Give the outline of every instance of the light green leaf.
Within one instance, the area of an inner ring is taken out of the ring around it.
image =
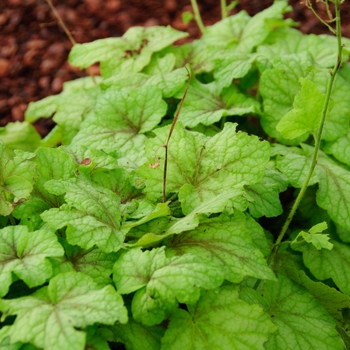
[[[250,276],[261,279],[275,279],[273,272],[268,267],[262,253],[254,246],[246,223],[245,216],[237,211],[233,219],[222,217],[215,219],[209,219],[201,222],[197,228],[188,232],[175,236],[167,243],[169,247],[167,251],[177,255],[189,253],[197,256],[211,264],[215,264],[223,270],[225,279],[235,283],[241,282],[245,276]]]
[[[137,89],[144,85],[149,78],[150,78],[149,75],[142,73],[120,73],[120,74],[104,79],[101,85],[102,90],[106,90],[111,87],[119,88],[121,90],[126,88]]]
[[[97,62],[101,62],[102,70],[102,75],[106,77],[117,74],[121,72],[131,72],[135,73],[139,72],[150,62],[152,54],[165,48],[177,40],[189,35],[186,33],[177,31],[169,26],[167,27],[153,26],[151,27],[132,27],[120,38],[110,38],[97,40],[91,43],[79,44],[75,44],[69,56],[70,63],[81,68],[85,68]]]
[[[331,219],[346,229],[350,229],[350,204],[348,200],[350,196],[350,182],[349,171],[338,164],[323,153],[319,151],[319,156],[315,170],[309,185],[319,182],[319,188],[316,195],[316,201],[319,206],[327,211]],[[307,172],[310,167],[313,149],[312,146],[302,145],[304,155],[298,154],[293,150],[277,159],[277,166],[281,172],[285,174],[290,182],[295,187],[300,188],[305,179]]]
[[[3,350],[17,350],[21,349],[22,350],[22,344],[19,342],[17,342],[13,344],[10,343],[10,338],[5,336],[5,331],[9,328],[5,326],[0,331],[0,339],[4,339],[1,341],[0,342],[0,349]],[[29,349],[27,350],[31,350],[33,349]],[[24,348],[23,350],[25,350]]]
[[[96,99],[100,92],[100,87],[93,81],[91,76],[64,83],[62,94],[47,97],[42,100],[35,102],[31,102],[25,114],[25,120],[32,123],[41,118],[49,118],[54,114],[53,120],[58,124],[61,131],[62,143],[65,144],[69,144],[79,129],[81,122],[88,112],[94,109],[96,101]],[[95,77],[95,81],[100,81],[99,77]]]
[[[282,19],[284,13],[291,9],[288,5],[287,1],[275,1],[272,6],[260,12],[256,15],[250,19],[250,20],[245,26],[243,32],[240,36],[240,40],[237,49],[238,52],[251,52],[257,46],[263,42],[268,35],[274,28],[271,26],[269,26],[269,20],[275,20]]]
[[[223,86],[219,83],[215,82],[208,84],[202,84],[196,80],[193,80],[189,89],[180,114],[178,119],[187,127],[194,127],[199,124],[210,125],[220,120],[222,116],[242,115],[251,113],[255,113],[259,111],[259,103],[253,98],[242,94],[237,87],[233,86],[223,92],[221,97],[220,94]]]
[[[143,252],[138,249],[131,250],[123,254],[117,261],[114,266],[113,273],[113,279],[120,294],[125,294],[140,290],[135,294],[132,306],[133,314],[135,319],[147,325],[153,325],[159,323],[164,319],[166,311],[171,309],[177,305],[177,302],[184,303],[195,303],[199,298],[201,288],[208,289],[212,289],[217,287],[223,282],[223,272],[214,264],[208,264],[195,256],[186,254],[179,257],[166,258],[164,247]]]
[[[61,179],[65,180],[75,175],[75,167],[71,158],[60,148],[39,148],[32,163],[36,165],[39,176],[34,185],[34,188],[29,200],[23,203],[15,210],[14,214],[16,218],[25,219],[29,218],[36,228],[40,228],[42,224],[42,220],[40,214],[44,211],[53,207],[58,207],[64,203],[64,199],[62,195],[55,195],[48,192],[44,186],[46,182],[52,179]]]
[[[162,91],[163,98],[168,98],[174,96],[184,85],[188,79],[187,74],[187,70],[184,68],[180,68],[168,73],[160,73],[151,77],[147,80],[145,84],[146,86],[151,85],[155,86]]]
[[[157,74],[151,76],[141,73],[131,74],[123,73],[116,75],[104,80],[102,86],[105,90],[111,87],[119,88],[120,90],[128,88],[134,89],[138,89],[144,86],[152,85],[157,87],[161,91],[164,98],[170,97],[176,94],[183,87],[187,80],[187,72],[185,68],[181,67],[170,72],[160,72]]]
[[[54,208],[44,212],[41,216],[51,227],[57,230],[67,226],[66,234],[68,242],[73,245],[78,245],[84,249],[89,249],[96,245],[103,251],[107,253],[119,250],[123,245],[125,234],[120,228],[120,221],[121,217],[120,208],[120,198],[114,193],[109,190],[82,179],[72,179],[69,181],[58,181],[52,180],[46,184],[46,188],[53,194],[60,195],[66,192],[65,199],[68,204],[63,205],[59,209]]]
[[[195,229],[199,224],[201,215],[205,214],[208,216],[213,213],[219,213],[223,211],[230,200],[242,194],[242,191],[235,189],[231,189],[209,199],[195,207],[191,212],[188,206],[183,213],[187,214],[187,210],[190,211],[187,216],[173,222],[166,218],[162,224],[158,223],[156,227],[152,230],[145,233],[133,246],[149,246],[161,241],[165,238],[171,235],[176,234]]]
[[[260,350],[264,349],[264,344],[268,337],[275,329],[268,316],[262,312],[261,308],[256,305],[250,305],[239,298],[237,288],[233,286],[224,286],[217,290],[205,292],[197,303],[189,308],[189,311],[178,309],[172,313],[169,326],[162,341],[162,350],[177,350],[184,349],[188,350],[201,349],[244,350]]]
[[[6,295],[13,280],[12,273],[22,280],[31,288],[43,284],[52,274],[52,267],[47,257],[61,257],[64,253],[62,247],[58,242],[54,233],[47,230],[43,230],[28,232],[27,226],[9,226],[0,230],[0,296]]]
[[[82,123],[80,131],[72,141],[72,145],[81,145],[103,150],[108,153],[118,150],[119,155],[133,162],[139,163],[143,161],[142,155],[143,145],[145,138],[143,134],[151,130],[159,123],[166,112],[167,105],[162,99],[161,91],[152,86],[146,86],[136,90],[127,89],[119,90],[112,87],[106,90],[98,99],[95,113],[88,118]]]
[[[271,252],[271,247],[272,243],[269,242],[262,226],[246,212],[245,214],[246,216],[246,220],[245,224],[247,228],[248,229],[254,245],[258,249],[262,252],[265,257],[267,257]]]
[[[176,56],[172,53],[168,53],[164,55],[160,54],[154,54],[150,62],[147,67],[143,70],[143,73],[150,75],[155,75],[165,73],[170,73],[174,69],[176,61]]]
[[[345,135],[350,125],[349,115],[348,115],[350,108],[350,100],[347,98],[350,93],[350,83],[345,80],[344,78],[337,74],[335,78],[330,103],[330,110],[327,116],[326,121],[322,135],[323,140],[333,141],[340,137]],[[310,72],[309,78],[315,83],[322,94],[326,94],[327,85],[330,77],[328,72],[319,69],[315,69]]]
[[[81,272],[93,278],[93,279],[97,286],[102,287],[112,282],[111,278],[110,278],[114,264],[117,259],[116,253],[111,253],[107,254],[95,247],[89,250],[83,250],[76,246],[71,246],[64,242],[65,256],[61,258],[49,258],[53,268],[53,276],[57,275],[60,273],[74,271]]]
[[[75,166],[71,158],[65,153],[63,149],[58,148],[38,148],[34,161],[37,165],[39,174],[40,175],[35,184],[33,193],[35,197],[38,197],[51,206],[60,206],[63,202],[62,197],[48,192],[45,186],[46,182],[50,180],[67,180],[75,175]]]
[[[283,27],[273,31],[270,33],[265,42],[268,45],[260,45],[257,50],[259,52],[271,59],[280,55],[309,52],[318,65],[329,68],[333,67],[337,57],[337,40],[335,36],[325,35],[316,35],[312,34],[306,35],[296,29],[287,27]],[[344,61],[347,61],[347,55],[343,56]]]
[[[137,322],[133,319],[129,319],[128,324],[121,324],[107,328],[112,332],[113,336],[111,340],[119,343],[123,343],[128,350],[156,350],[160,349],[160,345],[162,336],[164,335],[165,329],[159,326],[149,327]]]
[[[333,243],[332,245],[329,241],[330,238],[328,234],[320,234],[317,232],[321,232],[328,228],[326,221],[313,226],[308,232],[302,231],[301,231],[293,241],[292,244],[295,243],[295,244],[299,243],[298,238],[302,236],[307,243],[312,243],[312,244],[318,251],[322,249],[322,248],[330,250],[333,248]]]
[[[165,52],[174,54],[176,58],[176,68],[182,68],[188,63],[195,74],[213,71],[215,66],[214,64],[214,60],[219,53],[217,47],[213,46],[208,46],[205,41],[201,40],[196,40],[191,43],[186,43],[182,45],[174,47],[170,47],[165,50]]]
[[[333,156],[341,162],[346,163],[344,164],[350,165],[350,130],[348,130],[346,134],[332,142],[330,142],[323,148],[324,152],[332,154]]]
[[[305,264],[316,278],[320,280],[324,280],[330,278],[332,278],[334,282],[343,293],[350,294],[350,250],[349,245],[332,240],[333,249],[331,250],[324,249],[318,250],[309,245],[303,245],[299,247],[293,246],[294,250],[297,248],[303,252],[303,260]]]
[[[5,150],[5,154],[9,157],[14,157],[14,149],[19,149],[23,151],[32,152],[36,150],[39,146],[41,138],[37,131],[33,126],[26,122],[16,122],[14,123],[9,123],[4,127],[0,127],[0,138],[3,142],[6,147]]]
[[[250,20],[250,16],[244,11],[241,11],[235,15],[230,16],[210,26],[207,26],[205,32],[201,38],[201,41],[205,42],[206,45],[224,49],[229,48],[233,48],[237,47],[240,38],[244,29],[248,24]]]
[[[267,168],[265,175],[258,183],[251,185],[245,187],[246,191],[253,200],[253,202],[249,203],[249,210],[252,216],[256,218],[263,216],[270,217],[274,217],[282,214],[283,210],[279,197],[279,193],[285,191],[288,185],[288,182],[285,176],[281,173],[275,170]]]
[[[91,278],[81,273],[69,272],[64,274],[60,274],[50,280],[49,286],[41,289],[30,296],[9,300],[0,300],[0,308],[3,312],[3,318],[16,314],[17,318],[10,328],[8,333],[11,338],[11,344],[20,341],[24,343],[29,342],[38,347],[53,350],[83,350],[85,346],[85,333],[79,329],[98,322],[111,325],[118,321],[126,324],[128,316],[121,297],[110,284],[101,290],[95,285]]]
[[[310,133],[315,134],[320,125],[325,97],[325,95],[321,94],[316,85],[311,81],[305,78],[301,78],[300,81],[301,85],[301,89],[295,97],[293,105],[294,108],[281,119],[277,125],[277,129],[285,139],[293,139],[306,133]],[[309,97],[312,96],[312,99]]]
[[[145,212],[143,217],[137,221],[126,221],[123,225],[124,228],[133,228],[141,225],[157,218],[164,217],[168,217],[170,214],[170,210],[168,204],[169,203],[158,203],[152,210],[146,213]]]
[[[270,336],[269,340],[265,345],[265,349],[270,350],[275,350],[284,349],[288,350],[321,349],[332,349],[343,350],[341,339],[335,329],[335,321],[326,311],[318,301],[303,287],[293,282],[286,277],[280,275],[277,282],[266,282],[262,291],[262,299],[258,292],[250,289],[248,302],[259,303],[263,302],[262,306],[270,314],[272,322],[278,327],[278,333]],[[244,289],[240,296],[246,301],[246,292]]]
[[[28,199],[33,189],[34,180],[37,176],[36,167],[32,160],[35,156],[35,154],[26,152],[20,150],[16,150],[14,159],[10,158],[6,155],[6,149],[2,141],[0,139],[0,215],[6,216],[12,213],[16,205],[17,205],[24,200]]]
[[[214,196],[233,188],[239,189],[246,185],[258,182],[263,176],[266,164],[269,158],[269,151],[270,147],[268,143],[259,141],[257,137],[240,132],[236,133],[234,124],[226,123],[224,129],[215,136],[210,138],[198,133],[187,131],[178,123],[175,128],[168,149],[168,166],[167,189],[168,193],[179,191],[183,185],[188,184],[192,185],[197,193],[196,206]],[[146,178],[144,191],[148,197],[155,200],[161,196],[162,190],[163,167],[161,166],[155,169],[149,168],[149,164],[155,161],[151,157],[155,154],[160,145],[164,144],[168,134],[169,126],[155,131],[156,137],[147,141],[145,154],[149,155],[149,163],[139,167],[138,173],[141,177]],[[159,152],[158,157],[163,165],[163,152]],[[183,195],[181,201],[185,200]]]
[[[312,280],[306,275],[304,271],[298,270],[295,268],[287,268],[285,272],[289,278],[308,289],[308,290],[322,305],[329,313],[333,317],[338,321],[342,322],[343,318],[342,313],[342,309],[350,308],[350,296],[344,294],[334,288],[332,288],[321,282],[316,282]]]
[[[214,74],[215,79],[218,80],[218,85],[221,87],[229,87],[232,83],[233,79],[240,79],[244,77],[249,72],[256,57],[256,55],[242,53],[238,53],[234,51],[228,56],[226,52],[224,53],[226,57],[215,61],[216,67]]]
[[[312,58],[306,51],[300,55],[294,54],[279,56],[273,61],[274,67],[270,69],[266,69],[261,76],[259,86],[259,91],[263,99],[263,106],[264,112],[261,121],[262,126],[267,134],[285,143],[287,142],[276,129],[278,122],[291,110],[295,96],[300,89],[299,79],[307,75],[307,68],[315,63]],[[301,140],[305,140],[307,136],[302,136],[291,143],[298,144]]]
[[[110,170],[118,168],[118,164],[117,160],[113,157],[100,150],[95,149],[82,146],[65,146],[67,147],[62,147],[62,151],[68,154],[75,165],[80,170],[84,168],[89,168],[89,173],[92,174],[101,172],[101,170]]]

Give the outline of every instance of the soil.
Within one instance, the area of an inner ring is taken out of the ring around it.
[[[41,99],[49,95],[60,93],[63,82],[87,75],[87,73],[69,65],[67,58],[72,45],[45,0],[1,0],[0,7],[0,127],[10,122],[21,121],[29,102]],[[191,40],[200,36],[196,23],[192,21],[186,25],[182,22],[182,12],[193,11],[189,0],[54,0],[53,4],[77,42],[81,43],[108,37],[122,36],[129,27],[136,26],[170,25],[179,30],[189,31]],[[300,30],[305,33],[328,33],[328,31],[299,0],[290,0],[293,11],[286,16],[300,23]],[[209,25],[221,19],[220,0],[197,0],[204,24]],[[244,9],[252,16],[272,4],[274,0],[241,0],[231,14]],[[342,5],[343,36],[350,37],[350,0]],[[42,135],[46,135],[53,125],[51,119],[43,119],[35,126]],[[325,15],[323,5],[319,2],[314,6],[320,8],[321,15]],[[94,74],[99,72],[96,66]]]

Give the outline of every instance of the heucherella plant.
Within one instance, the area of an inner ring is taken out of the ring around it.
[[[235,3],[228,5],[222,0],[222,21],[206,28],[201,21],[196,1],[192,1],[194,16],[202,32],[201,39],[177,45],[188,34],[169,27],[131,27],[122,37],[102,39],[83,44],[75,44],[69,56],[70,63],[83,69],[100,63],[101,76],[82,78],[65,83],[61,93],[30,104],[23,123],[10,124],[0,129],[0,350],[39,349],[51,350],[116,349],[140,350],[215,349],[232,350],[329,349],[340,350],[350,348],[350,87],[349,40],[341,37],[340,0],[322,0],[329,18],[320,20],[331,30],[330,35],[305,35],[298,31],[294,22],[282,18],[285,12],[292,10],[285,0],[275,1],[273,5],[251,18],[244,10],[233,16],[226,16]],[[33,126],[38,119],[51,117],[57,126],[42,140]],[[308,0],[304,4],[319,17]]]

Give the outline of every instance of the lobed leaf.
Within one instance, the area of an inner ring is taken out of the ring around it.
[[[9,158],[6,154],[6,149],[2,141],[0,139],[0,215],[6,216],[12,213],[16,205],[25,200],[28,199],[33,189],[34,180],[37,176],[36,167],[32,160],[35,156],[35,154],[17,150],[13,159]]]
[[[200,288],[211,289],[218,287],[223,282],[223,276],[222,272],[216,265],[208,264],[195,256],[187,254],[179,257],[166,258],[164,248],[160,248],[149,251],[142,252],[138,249],[131,250],[123,254],[114,265],[113,274],[113,279],[120,294],[124,294],[137,291],[133,299],[132,309],[134,318],[146,325],[153,325],[161,322],[164,318],[167,311],[172,309],[179,303],[195,303],[200,296]]]
[[[256,218],[263,216],[270,217],[274,217],[282,214],[283,210],[282,206],[280,201],[279,194],[287,189],[288,182],[285,176],[281,173],[273,169],[267,168],[264,176],[258,183],[251,185],[245,187],[246,192],[253,201],[249,205],[249,210],[252,216]]]
[[[244,215],[237,212],[233,218],[220,217],[216,219],[209,219],[202,221],[196,229],[183,233],[172,238],[167,244],[168,246],[167,251],[176,255],[191,254],[195,255],[211,264],[215,264],[223,270],[225,279],[235,283],[241,282],[245,276],[249,276],[261,279],[275,279],[273,272],[268,267],[262,253],[255,247],[250,236]]]
[[[60,257],[64,255],[64,251],[53,232],[44,229],[39,231],[29,232],[26,226],[9,226],[0,230],[0,295],[1,297],[6,295],[13,280],[13,274],[26,283],[31,288],[43,284],[46,280],[52,276],[52,268],[48,258]]]
[[[295,97],[293,105],[295,107],[281,119],[277,125],[277,129],[284,138],[291,139],[295,138],[309,132],[315,135],[316,131],[318,130],[320,125],[323,107],[325,99],[325,95],[322,95],[315,84],[311,81],[302,77],[300,80],[301,85],[301,89]],[[313,96],[312,100],[309,96]]]
[[[174,130],[168,151],[168,167],[167,188],[168,192],[181,192],[182,185],[193,186],[191,193],[193,204],[192,209],[211,197],[233,188],[238,189],[248,184],[256,183],[262,178],[269,155],[269,145],[265,142],[261,142],[254,136],[250,136],[241,132],[235,133],[235,125],[227,123],[222,131],[210,139],[201,134],[186,131],[178,124]],[[146,164],[139,168],[138,174],[145,178],[146,187],[144,191],[149,198],[155,199],[160,197],[162,192],[162,167],[152,169]],[[146,154],[155,154],[157,148],[165,142],[169,128],[165,127],[156,131],[156,137],[148,141],[146,145]],[[161,165],[165,156],[157,154]],[[181,201],[186,200],[183,195]],[[154,161],[150,158],[149,162]]]
[[[264,286],[262,292],[262,296],[254,290],[243,290],[241,297],[251,303],[256,303],[261,305],[270,314],[272,322],[278,327],[278,332],[270,336],[269,340],[265,345],[265,349],[309,349],[343,349],[342,341],[335,329],[335,321],[326,311],[321,305],[306,289],[290,280],[282,275],[279,275],[277,282],[268,281]]]
[[[0,308],[3,313],[3,319],[9,315],[17,315],[15,322],[9,327],[8,334],[12,343],[19,341],[32,344],[40,348],[59,350],[71,349],[76,350],[83,350],[85,346],[85,333],[80,329],[97,322],[105,324],[113,324],[117,321],[124,323],[128,321],[127,311],[120,296],[110,284],[102,289],[97,288],[91,278],[82,273],[69,272],[60,274],[51,279],[48,286],[41,289],[30,296],[9,300],[0,300]]]
[[[212,291],[205,292],[196,304],[188,307],[188,311],[182,309],[178,309],[171,314],[169,326],[162,341],[162,349],[176,350],[185,348],[190,350],[199,349],[235,349],[239,350],[264,349],[264,344],[270,335],[275,329],[268,316],[262,312],[261,308],[256,305],[250,305],[238,297],[238,292],[236,286],[228,285]]]
[[[166,104],[162,99],[161,91],[157,88],[152,86],[146,86],[139,89],[126,89],[120,90],[112,87],[108,89],[101,95],[97,101],[95,114],[93,114],[83,122],[80,130],[71,143],[75,146],[86,146],[110,152],[118,150],[120,158],[125,157],[131,162],[139,163],[143,161],[142,154],[143,145],[146,138],[143,134],[151,130],[159,123],[166,112]]]
[[[220,97],[223,86],[215,82],[208,84],[202,84],[194,79],[189,89],[180,114],[178,119],[187,127],[194,127],[201,123],[204,125],[210,125],[220,120],[224,116],[238,115],[239,116],[251,113],[257,113],[259,110],[259,103],[253,98],[242,94],[238,89],[232,86],[224,91]]]
[[[350,294],[350,286],[349,288],[350,278],[349,270],[350,262],[350,248],[345,244],[332,240],[333,249],[329,250],[325,249],[317,250],[309,245],[299,247],[297,248],[303,252],[303,260],[305,264],[316,278],[320,280],[324,280],[328,278],[332,278],[336,285],[343,293]]]
[[[67,241],[73,245],[78,245],[84,249],[89,249],[96,245],[103,251],[107,253],[119,250],[123,245],[125,234],[120,228],[120,221],[121,217],[120,208],[120,198],[114,193],[109,190],[82,179],[73,179],[69,181],[57,181],[53,180],[46,184],[47,189],[52,193],[59,195],[66,193],[65,198],[67,203],[59,208],[54,208],[44,212],[41,216],[53,229],[57,230],[62,228],[68,226],[66,233]]]
[[[346,229],[350,229],[349,204],[347,199],[350,195],[350,183],[348,170],[342,167],[327,156],[322,152],[320,152],[318,161],[313,175],[310,181],[309,185],[319,182],[319,188],[316,195],[317,204],[328,212],[329,216],[337,223]],[[285,174],[292,185],[297,188],[301,186],[305,178],[310,166],[313,149],[311,146],[303,145],[303,155],[291,150],[286,154],[278,158],[277,163],[277,167]]]

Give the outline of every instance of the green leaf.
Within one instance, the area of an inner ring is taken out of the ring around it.
[[[54,208],[44,212],[41,216],[53,229],[57,230],[67,226],[66,234],[68,242],[73,245],[78,245],[84,249],[89,249],[96,245],[103,251],[107,253],[118,251],[123,245],[125,234],[120,228],[120,221],[121,217],[120,208],[120,198],[114,193],[109,190],[82,179],[72,179],[69,181],[57,181],[53,180],[46,184],[46,188],[53,194],[60,195],[66,192],[65,199],[67,203],[58,209]]]
[[[133,299],[132,308],[134,318],[146,325],[153,325],[161,322],[164,318],[167,311],[172,309],[179,303],[195,303],[200,296],[200,288],[211,289],[218,287],[223,282],[223,275],[221,270],[217,266],[206,263],[195,256],[187,254],[179,257],[166,258],[164,247],[143,252],[138,249],[131,250],[123,254],[117,261],[114,266],[113,273],[113,279],[120,294],[125,294],[137,291]]]
[[[301,53],[308,52],[311,54],[315,62],[322,67],[329,68],[333,67],[337,57],[337,41],[335,37],[328,35],[316,35],[312,34],[306,35],[302,33],[298,30],[293,28],[283,27],[273,31],[270,33],[265,42],[267,45],[260,45],[257,50],[258,52],[263,54],[270,59],[280,55]]]
[[[348,165],[350,165],[350,130],[348,130],[346,134],[332,142],[330,142],[323,148],[324,152],[332,154],[336,159]]]
[[[262,226],[254,219],[247,213],[245,213],[246,219],[245,225],[249,231],[251,237],[254,245],[258,249],[262,252],[265,257],[269,255],[271,251],[272,246],[271,248],[272,243],[269,242]]]
[[[270,217],[274,217],[282,214],[283,210],[279,197],[279,193],[285,191],[288,185],[288,182],[285,176],[281,173],[275,170],[267,168],[265,175],[258,183],[251,185],[245,187],[246,191],[253,202],[249,203],[249,210],[252,216],[256,218],[263,216]]]
[[[166,104],[162,99],[162,94],[156,87],[150,86],[146,86],[136,90],[127,89],[119,90],[112,87],[106,90],[98,99],[95,113],[88,118],[82,123],[80,131],[72,141],[72,145],[81,145],[103,150],[108,153],[118,150],[120,157],[126,157],[128,162],[138,164],[143,161],[142,155],[143,145],[145,138],[143,134],[153,129],[159,123],[166,112]]]
[[[262,297],[254,290],[247,291],[243,290],[240,297],[250,302],[261,304],[270,315],[272,321],[278,328],[278,333],[270,336],[269,340],[265,345],[265,349],[291,349],[295,350],[314,349],[343,349],[341,340],[335,329],[335,321],[326,311],[316,299],[303,287],[293,282],[286,277],[280,275],[277,282],[266,282],[262,291]]]
[[[332,278],[334,282],[343,293],[350,294],[350,275],[349,271],[350,265],[350,250],[349,245],[332,240],[333,249],[331,250],[324,249],[318,250],[309,245],[302,245],[299,247],[293,246],[294,250],[297,248],[303,252],[303,260],[305,264],[316,278],[320,280],[324,280],[330,278]]]
[[[193,80],[189,89],[180,114],[178,119],[187,127],[194,127],[199,124],[210,125],[220,120],[224,116],[238,115],[239,116],[251,113],[255,113],[259,111],[259,104],[254,98],[244,95],[234,86],[227,89],[220,95],[223,86],[219,83],[215,82],[208,84],[202,84],[196,80]]]
[[[97,248],[93,248],[89,250],[84,250],[76,246],[71,246],[65,242],[63,243],[65,250],[65,256],[60,258],[49,258],[53,268],[53,276],[57,275],[60,273],[74,271],[81,272],[89,276],[93,279],[97,286],[102,287],[111,283],[112,281],[110,277],[112,273],[113,266],[118,256],[114,253],[107,254]]]
[[[0,296],[6,295],[13,280],[12,273],[25,282],[31,288],[43,284],[52,274],[52,267],[47,257],[61,257],[64,253],[62,247],[58,242],[56,236],[51,232],[47,230],[43,230],[28,232],[27,226],[9,226],[0,230]]]
[[[195,207],[214,196],[233,188],[239,189],[246,185],[258,182],[263,176],[266,164],[269,158],[269,151],[270,147],[268,143],[259,141],[257,137],[248,135],[242,132],[235,132],[236,125],[227,123],[220,133],[210,138],[198,133],[187,131],[178,123],[175,128],[168,149],[168,164],[167,189],[168,193],[177,192],[186,184],[195,187],[190,193],[197,192],[192,198],[196,198]],[[140,167],[138,173],[141,177],[146,178],[144,191],[148,197],[155,200],[161,196],[163,172],[162,166],[155,169],[150,168],[148,164],[154,162],[152,155],[156,154],[158,148],[165,143],[169,130],[169,126],[155,131],[156,137],[147,141],[146,148],[146,153],[149,157],[149,163]],[[162,165],[164,157],[159,151],[157,156]],[[183,202],[185,196],[181,196]]]
[[[0,300],[0,308],[3,312],[3,318],[9,315],[17,315],[15,322],[10,328],[8,333],[11,338],[11,344],[20,341],[24,343],[29,342],[40,348],[59,350],[71,349],[76,350],[83,350],[85,345],[85,333],[79,329],[98,322],[105,324],[113,324],[117,321],[127,323],[127,311],[120,296],[110,284],[102,289],[97,288],[91,278],[82,273],[70,272],[64,274],[60,274],[50,280],[49,286],[41,289],[30,296],[9,300]]]
[[[15,151],[15,157],[12,159],[6,155],[6,148],[0,139],[0,215],[6,216],[12,213],[16,205],[25,200],[28,199],[33,189],[34,180],[37,176],[36,167],[32,160],[35,156],[34,154],[18,150]]]
[[[301,231],[293,241],[292,244],[295,243],[295,244],[299,243],[298,238],[302,236],[307,243],[312,243],[312,244],[317,250],[321,250],[322,248],[330,250],[333,248],[333,243],[332,245],[329,241],[330,238],[328,234],[320,234],[317,232],[321,232],[328,228],[326,221],[313,226],[308,232],[302,231]]]
[[[148,350],[156,350],[160,349],[160,345],[162,336],[164,335],[165,329],[159,326],[149,327],[137,322],[131,318],[126,325],[120,324],[107,329],[112,332],[113,336],[111,340],[119,343],[123,343],[128,350],[137,350],[141,349]]]
[[[238,52],[252,52],[253,49],[264,41],[273,28],[272,26],[269,26],[269,20],[275,20],[282,19],[284,13],[291,9],[288,5],[287,1],[283,0],[284,1],[275,1],[272,6],[260,12],[256,15],[250,19],[250,21],[246,24],[242,33],[240,36],[240,40],[237,49]]]
[[[233,49],[237,47],[240,38],[245,28],[248,24],[250,20],[250,16],[244,11],[240,11],[240,12],[232,16],[230,16],[210,26],[207,26],[205,32],[201,38],[201,41],[205,42],[206,45],[214,47],[217,49],[219,48],[224,49],[228,48]]]
[[[230,200],[242,194],[241,190],[232,189],[213,197],[198,205],[191,212],[189,206],[183,210],[186,215],[188,210],[189,212],[186,216],[172,223],[169,219],[165,219],[162,223],[157,222],[156,226],[149,230],[134,244],[131,246],[140,246],[145,247],[156,244],[165,238],[171,235],[176,234],[194,229],[199,225],[201,214],[205,214],[208,216],[213,213],[218,213],[224,211]]]
[[[218,54],[218,49],[214,46],[209,46],[202,40],[196,40],[191,43],[186,43],[180,46],[172,47],[168,48],[163,52],[169,53],[173,53],[176,58],[176,68],[181,68],[188,64],[194,72],[196,74],[213,71],[215,66],[214,64],[214,60]]]
[[[32,123],[41,118],[49,118],[54,114],[53,120],[59,125],[63,144],[69,144],[78,131],[81,123],[87,113],[94,109],[96,101],[96,99],[100,92],[100,87],[93,81],[91,76],[64,83],[62,94],[47,97],[39,101],[30,103],[25,114],[25,120]],[[99,77],[95,77],[95,81],[100,81]]]
[[[160,72],[156,74],[151,76],[144,74],[140,73],[136,74],[132,74],[122,73],[111,77],[105,80],[102,85],[104,89],[109,89],[107,88],[114,87],[120,89],[120,90],[128,88],[134,89],[138,89],[144,86],[155,86],[162,91],[163,98],[168,98],[175,95],[177,93],[182,89],[187,80],[187,70],[184,68],[180,68],[167,72]],[[171,52],[167,55],[173,55]]]
[[[321,282],[316,282],[312,280],[306,275],[304,271],[298,270],[294,268],[289,268],[285,270],[288,277],[297,283],[305,287],[322,305],[329,313],[333,317],[338,321],[342,322],[343,318],[342,313],[342,309],[350,308],[350,296],[344,294],[334,288],[332,288]]]
[[[152,54],[165,48],[177,40],[188,36],[188,34],[174,29],[169,26],[167,27],[153,26],[148,28],[138,27],[132,27],[120,38],[110,38],[97,40],[91,43],[79,44],[75,44],[69,56],[69,62],[73,65],[77,66],[81,68],[86,68],[97,62],[102,62],[102,76],[107,77],[123,72],[131,72],[135,73],[139,72],[150,62]]]
[[[236,211],[233,219],[222,217],[215,219],[208,219],[202,222],[196,229],[183,233],[172,238],[168,243],[169,247],[167,250],[175,254],[180,255],[188,253],[195,255],[211,264],[215,264],[223,270],[225,279],[235,283],[241,282],[245,276],[250,276],[261,279],[275,279],[273,272],[268,267],[262,253],[255,247],[250,236],[244,215]]]
[[[162,341],[162,349],[172,350],[185,349],[191,350],[198,349],[232,349],[243,350],[264,349],[263,345],[270,335],[275,329],[268,316],[262,312],[261,308],[256,305],[250,305],[238,297],[238,292],[236,286],[224,286],[217,290],[204,292],[200,299],[195,305],[188,307],[189,311],[178,309],[172,313],[169,326]]]
[[[350,210],[350,205],[348,199],[350,196],[350,184],[349,171],[338,164],[323,153],[319,151],[319,156],[314,173],[310,181],[309,186],[319,181],[319,188],[316,195],[317,205],[326,210],[331,218],[342,227],[350,230],[350,218],[348,214]],[[302,154],[298,154],[293,149],[284,155],[277,158],[277,166],[281,172],[285,174],[292,185],[297,188],[301,187],[304,180],[310,167],[312,154],[314,150],[312,146],[302,145],[303,149]]]
[[[60,148],[39,148],[33,161],[33,165],[36,165],[39,176],[34,185],[34,188],[29,200],[19,205],[14,212],[14,217],[21,219],[28,219],[34,224],[33,228],[40,229],[43,223],[40,216],[42,212],[53,207],[60,207],[64,202],[64,197],[61,195],[56,195],[49,193],[45,187],[46,182],[53,179],[61,179],[65,180],[75,175],[75,166],[71,158]]]
[[[316,85],[311,81],[302,77],[300,80],[301,85],[301,89],[295,98],[293,104],[294,108],[281,119],[277,126],[277,129],[285,139],[293,139],[306,133],[310,133],[315,134],[320,125],[325,97],[325,95],[321,94]],[[312,96],[312,99],[309,97]]]
[[[38,197],[48,204],[52,207],[59,207],[63,202],[63,196],[57,195],[48,192],[45,186],[46,182],[52,180],[67,180],[75,175],[75,166],[71,158],[65,153],[63,149],[58,148],[38,148],[34,162],[37,164],[39,176],[34,186],[33,197]]]
[[[9,123],[4,127],[0,127],[0,138],[3,142],[6,147],[5,150],[5,154],[9,157],[13,157],[15,149],[19,149],[23,151],[32,152],[36,150],[39,146],[41,138],[40,136],[33,126],[26,122],[16,122],[14,123]]]
[[[259,91],[263,99],[263,106],[264,112],[261,120],[261,124],[267,134],[273,137],[278,138],[281,142],[286,143],[281,134],[275,128],[284,115],[291,111],[295,95],[299,92],[300,88],[299,79],[307,75],[307,68],[315,63],[312,58],[306,51],[302,54],[298,55],[294,54],[279,56],[275,57],[274,63],[274,67],[270,69],[266,69],[261,76],[259,86]],[[297,144],[301,141],[305,140],[307,136],[305,135],[292,142],[292,144]]]
[[[187,74],[187,70],[184,68],[180,68],[170,72],[164,73],[160,73],[151,77],[146,81],[145,85],[148,86],[148,85],[155,86],[160,90],[161,90],[164,98],[168,98],[173,96],[178,93],[187,81],[188,79]]]
[[[232,83],[233,79],[240,79],[247,75],[257,55],[255,55],[240,53],[233,51],[228,58],[226,55],[227,54],[225,51],[225,58],[220,59],[216,60],[216,69],[214,73],[214,77],[218,80],[218,85],[221,87],[229,87]]]
[[[7,335],[9,328],[8,326],[4,326],[6,327],[2,327],[0,331],[0,339],[0,349],[3,350],[17,350],[21,349],[22,344],[19,342],[17,342],[13,344],[11,344],[10,339]],[[32,349],[27,349],[30,350]]]

